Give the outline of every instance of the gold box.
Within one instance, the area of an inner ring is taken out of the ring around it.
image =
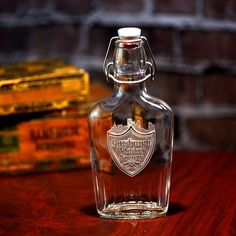
[[[0,67],[0,173],[13,173],[72,168],[88,166],[90,164],[89,149],[89,143],[87,121],[87,113],[91,103],[88,101],[89,89],[89,76],[87,72],[72,65],[68,65],[58,60],[52,59],[35,61]]]

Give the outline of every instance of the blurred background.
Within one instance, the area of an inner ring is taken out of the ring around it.
[[[175,148],[182,150],[236,150],[236,52],[236,0],[230,0],[103,0],[0,0],[0,64],[4,65],[21,61],[42,58],[49,56],[65,60],[87,70],[91,76],[91,81],[98,81],[102,83],[106,83],[102,69],[102,65],[108,43],[111,37],[117,35],[117,29],[126,26],[132,26],[141,27],[143,35],[147,37],[155,57],[158,70],[155,80],[149,88],[150,93],[164,100],[173,108],[175,115]]]

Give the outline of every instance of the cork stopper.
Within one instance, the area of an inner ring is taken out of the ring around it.
[[[127,27],[123,28],[120,28],[118,31],[118,35],[120,39],[136,39],[140,38],[141,34],[141,29],[134,27]]]

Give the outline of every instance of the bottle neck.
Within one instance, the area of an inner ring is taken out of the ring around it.
[[[133,95],[138,94],[143,91],[146,91],[146,83],[144,80],[143,82],[131,83],[120,83],[114,82],[114,88],[115,92],[119,95],[128,94],[130,95],[131,94]]]
[[[116,41],[115,46],[115,48],[113,60],[113,64],[114,76],[116,80],[122,83],[122,81],[125,83],[129,82],[133,83],[141,81],[145,77],[147,68],[146,63],[146,54],[143,46],[143,42],[140,38],[135,40],[120,40]],[[132,86],[122,86],[125,87],[134,87]]]

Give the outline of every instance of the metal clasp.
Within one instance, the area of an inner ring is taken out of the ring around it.
[[[109,72],[110,66],[113,66],[113,62],[111,62],[107,63],[107,61],[109,54],[111,46],[112,45],[114,45],[113,41],[114,42],[120,38],[117,36],[116,37],[112,37],[109,42],[109,43],[106,53],[105,58],[103,64],[103,69],[105,73],[107,81],[109,77]]]
[[[107,59],[108,59],[111,47],[115,43],[112,43],[120,38],[117,36],[111,38],[106,53],[103,65],[103,67],[106,77],[107,81],[110,78],[116,82],[119,83],[133,83],[142,82],[150,78],[154,80],[154,75],[156,71],[156,66],[153,54],[152,53],[150,46],[146,37],[142,36],[141,37],[145,44],[144,44],[150,56],[152,62],[148,61],[146,63],[147,67],[147,71],[149,71],[149,74],[148,74],[142,79],[134,81],[122,81],[115,78],[111,72],[113,66],[113,62],[111,62],[107,63]]]

